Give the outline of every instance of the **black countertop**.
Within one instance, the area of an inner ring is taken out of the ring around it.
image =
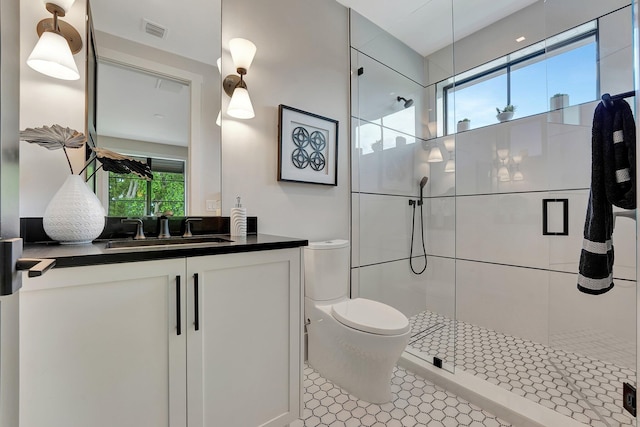
[[[308,241],[303,239],[261,234],[251,234],[244,237],[222,235],[218,236],[232,241],[228,242],[216,243],[183,244],[124,248],[107,248],[107,241],[95,241],[91,244],[81,245],[62,245],[57,243],[33,244],[25,244],[23,252],[23,258],[39,258],[56,259],[56,264],[54,268],[58,268],[129,262],[223,254],[294,248],[308,245]]]

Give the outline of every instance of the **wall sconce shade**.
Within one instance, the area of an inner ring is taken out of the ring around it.
[[[232,117],[240,119],[250,119],[256,116],[255,115],[249,95],[247,89],[242,87],[236,87],[231,98],[227,111],[227,113]]]
[[[498,180],[502,182],[506,182],[511,180],[510,176],[509,169],[505,166],[501,166],[498,171]]]
[[[43,33],[35,47],[27,60],[27,64],[33,69],[43,74],[56,78],[64,80],[78,80],[80,77],[77,67],[67,41],[63,36],[55,32],[48,31]]]
[[[43,3],[49,12],[53,13],[56,8],[60,9],[64,12],[57,14],[60,16],[65,16],[66,12],[67,14],[76,0],[53,0],[55,1],[47,0],[43,0]]]
[[[509,154],[509,150],[507,149],[499,149],[496,151],[499,159],[503,161],[507,158]]]
[[[442,153],[439,147],[434,145],[431,149],[428,157],[427,162],[431,163],[438,162],[442,162],[443,158]]]
[[[58,19],[58,16],[64,16],[69,11],[75,0],[55,0],[56,3],[44,1],[46,9],[53,14],[53,18],[43,19],[38,23],[36,28],[39,40],[27,60],[27,64],[33,69],[43,74],[56,78],[66,80],[77,80],[81,78],[72,55],[82,50],[82,39],[77,30],[71,25]]]
[[[448,138],[444,140],[445,149],[450,153],[454,151],[455,147],[455,139],[453,138]]]
[[[232,74],[225,77],[223,81],[223,88],[225,93],[231,97],[227,110],[227,114],[232,117],[240,119],[252,119],[255,115],[244,78],[252,62],[256,52],[256,46],[247,39],[236,38],[229,41],[232,58],[238,75]]]
[[[444,171],[447,172],[455,172],[455,160],[448,160],[445,165]]]
[[[257,49],[256,48],[255,44],[248,40],[240,38],[234,38],[229,41],[230,51],[234,65],[240,74],[243,74],[238,70],[243,69],[245,74],[249,70]]]

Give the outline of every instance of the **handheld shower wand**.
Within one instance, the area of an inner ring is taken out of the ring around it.
[[[424,233],[423,206],[423,190],[428,181],[428,177],[424,176],[419,183],[419,199],[416,204],[416,202],[410,199],[409,204],[413,207],[412,222],[412,231],[411,240],[410,255],[409,259],[410,267],[413,273],[418,275],[424,273],[427,267],[427,260],[425,240]],[[413,251],[415,228],[415,217],[416,205],[420,206],[420,219],[421,231],[423,254],[425,262],[424,267],[420,271],[416,271],[413,266]]]
[[[418,204],[420,207],[423,203],[423,189],[426,184],[428,181],[428,177],[424,176],[419,183],[419,189],[420,197],[418,203]]]

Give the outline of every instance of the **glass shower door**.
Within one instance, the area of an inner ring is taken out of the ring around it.
[[[352,295],[383,302],[399,310],[410,319],[412,334],[407,351],[414,356],[452,371],[454,367],[455,316],[454,201],[455,174],[444,169],[447,161],[453,158],[453,138],[444,138],[437,131],[435,82],[429,80],[428,66],[424,57],[363,17],[351,10],[352,130]]]

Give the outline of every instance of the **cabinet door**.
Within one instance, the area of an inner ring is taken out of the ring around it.
[[[177,303],[185,304],[184,259],[180,259],[60,269],[53,269],[40,278],[25,279],[20,298],[20,427],[138,427],[142,426],[165,427],[184,427],[186,423],[186,352],[185,309],[180,309],[182,334],[177,335]]]
[[[192,258],[187,260],[188,288],[187,320],[188,412],[189,427],[231,427],[284,426],[299,417],[301,372],[302,301],[301,290],[300,248]],[[195,327],[196,302],[198,306],[198,331]],[[195,275],[197,275],[197,301],[195,295]]]

